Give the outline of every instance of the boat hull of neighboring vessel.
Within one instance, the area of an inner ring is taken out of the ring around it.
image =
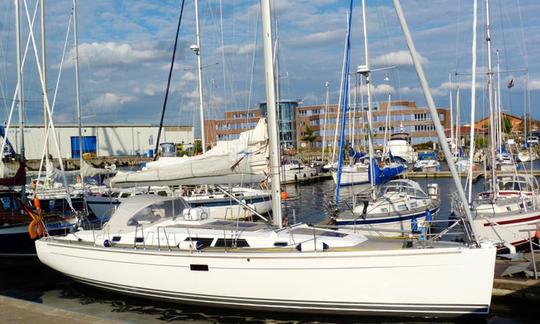
[[[220,307],[274,311],[355,315],[457,316],[464,314],[486,314],[489,310],[495,255],[495,248],[469,248],[463,247],[448,248],[354,251],[298,252],[294,250],[279,252],[236,252],[232,250],[228,253],[207,251],[195,252],[163,249],[159,250],[96,246],[65,242],[50,237],[36,242],[38,256],[44,264],[83,283],[117,292],[149,298],[191,304]],[[436,288],[424,283],[437,282]],[[467,294],[463,294],[463,287],[467,287]],[[321,282],[321,278],[326,278],[329,282]]]
[[[0,263],[8,262],[11,260],[26,258],[36,258],[36,254],[35,239],[32,239],[29,234],[28,229],[29,223],[19,224],[0,228]],[[60,222],[56,224],[50,224],[47,226],[47,230],[50,235],[59,235],[64,234],[74,229],[74,224]]]
[[[245,208],[240,204],[231,199],[226,197],[221,199],[201,199],[186,197],[186,199],[192,207],[203,207],[208,208],[209,216],[215,219],[245,219],[253,216],[252,212]],[[106,221],[110,218],[112,214],[121,203],[122,198],[112,198],[101,196],[87,196],[86,200],[88,207],[99,220]],[[256,195],[249,197],[241,197],[241,201],[261,214],[267,214],[271,209],[271,202],[268,195]]]
[[[368,217],[364,218],[360,217],[353,219],[336,219],[335,225],[341,228],[347,228],[352,230],[356,233],[372,236],[387,237],[403,237],[415,231],[413,222],[417,222],[417,232],[420,232],[423,224],[427,226],[429,224],[424,223],[428,215],[428,211],[417,211],[412,213],[404,213],[400,215],[394,215],[378,217]],[[435,215],[439,210],[439,206],[432,206],[429,210],[429,215]]]
[[[358,169],[354,168],[352,169],[344,168],[342,172],[340,186],[352,186],[369,184],[370,182],[367,167],[363,169]],[[336,185],[338,182],[338,171],[332,171],[332,177]]]
[[[517,215],[503,215],[488,218],[478,217],[474,220],[478,233],[481,237],[489,239],[495,242],[505,242],[510,244],[519,249],[529,249],[529,232],[526,231],[534,228],[540,221],[540,210],[535,210],[530,212]],[[531,232],[530,234],[533,239],[537,239],[540,238],[538,232]],[[500,243],[499,248],[500,252],[506,251],[506,247]]]

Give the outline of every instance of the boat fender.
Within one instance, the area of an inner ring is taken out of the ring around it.
[[[411,227],[411,229],[413,233],[419,233],[418,219],[417,221],[417,219],[413,217],[411,220],[412,229]]]
[[[181,250],[189,250],[187,251],[197,250],[197,251],[202,249],[203,245],[203,244],[198,242],[198,241],[193,240],[189,240],[187,241],[183,241],[178,244],[178,248]]]
[[[296,249],[301,252],[306,252],[323,251],[328,249],[329,245],[323,242],[317,241],[307,241],[309,242],[304,242],[297,245]]]
[[[439,189],[439,185],[435,183],[431,183],[430,185],[429,183],[427,187],[428,191],[428,196],[432,199],[439,199],[440,192]]]
[[[104,239],[103,246],[106,247],[111,247],[112,245],[111,241],[107,239],[105,241]]]
[[[433,218],[432,212],[428,209],[426,209],[426,221],[428,222],[432,222]]]

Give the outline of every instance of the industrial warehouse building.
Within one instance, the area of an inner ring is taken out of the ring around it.
[[[83,146],[83,153],[91,153],[98,157],[125,156],[153,156],[159,127],[152,125],[86,125],[82,128]],[[79,158],[78,126],[74,125],[56,125],[55,129],[62,158]],[[45,135],[44,126],[26,125],[24,130],[25,148],[25,155],[27,159],[40,159],[43,152]],[[186,149],[194,146],[194,131],[193,126],[165,126],[162,131],[160,143],[168,142],[183,144]],[[20,131],[18,127],[11,127],[7,132],[8,139],[17,153],[20,153]],[[54,158],[58,157],[54,139],[49,135],[49,152]]]

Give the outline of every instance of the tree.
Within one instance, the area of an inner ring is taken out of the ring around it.
[[[317,138],[319,136],[315,135],[315,131],[308,126],[306,126],[306,128],[304,132],[304,134],[301,138],[302,141],[309,143],[310,147],[311,149],[313,144],[313,143]]]
[[[512,131],[512,127],[513,129],[512,123],[509,118],[505,116],[502,121],[502,129],[503,133],[510,134]]]
[[[487,141],[485,137],[481,136],[475,138],[475,149],[482,149],[487,147]]]
[[[193,155],[196,155],[202,153],[202,140],[198,139],[196,139],[194,145],[194,151]]]

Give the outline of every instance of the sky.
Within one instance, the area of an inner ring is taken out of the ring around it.
[[[78,2],[78,27],[82,124],[158,124],[163,103],[181,0],[94,0]],[[200,0],[201,42],[205,119],[222,118],[224,111],[252,107],[265,100],[259,0]],[[272,5],[279,66],[280,97],[284,99],[299,99],[306,105],[323,103],[328,81],[331,103],[338,100],[347,18],[348,0],[273,0]],[[403,0],[402,5],[423,64],[437,107],[448,107],[450,90],[460,85],[461,123],[470,120],[471,58],[473,9],[471,0]],[[540,63],[536,58],[540,56],[540,2],[535,0],[491,0],[492,43],[494,68],[498,49],[500,59],[501,101],[504,112],[521,116],[527,108],[540,120],[540,110],[535,108],[540,96]],[[413,100],[423,107],[425,103],[391,0],[369,0],[367,14],[370,65],[373,70],[374,100]],[[69,24],[72,11],[72,0],[46,0],[47,93],[51,103],[56,92],[54,119],[55,124],[76,123],[73,26]],[[195,14],[193,1],[186,0],[165,123],[172,125],[199,125],[196,57],[189,47],[195,43]],[[16,84],[15,23],[14,1],[0,1],[0,98],[0,116],[7,120]],[[41,86],[33,48],[30,44],[24,71],[25,119],[28,124],[43,123]],[[485,14],[484,1],[479,1],[478,40],[477,119],[487,115],[486,90],[487,57],[485,43]],[[351,67],[365,63],[363,41],[361,1],[357,0],[353,8],[351,42]],[[29,31],[24,1],[20,0],[22,4],[22,29],[23,45],[27,42]],[[34,29],[38,54],[41,40],[38,13]],[[36,0],[26,0],[30,18],[36,5]],[[64,64],[60,67],[68,25],[69,29]],[[509,90],[506,85],[512,78],[515,86]]]

